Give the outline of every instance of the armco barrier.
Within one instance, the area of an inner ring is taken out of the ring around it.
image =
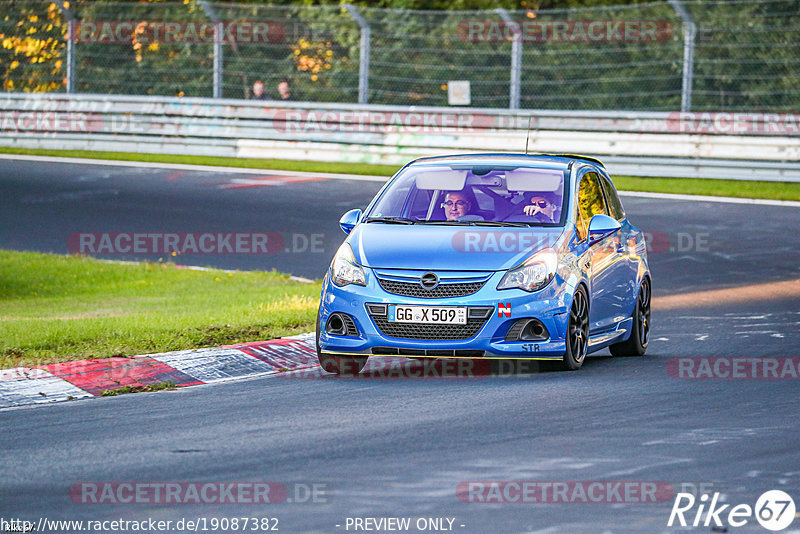
[[[611,112],[518,111],[465,108],[424,108],[339,104],[100,95],[26,94],[8,93],[0,98],[0,145],[25,148],[74,149],[172,154],[185,154],[401,164],[420,156],[477,151],[521,152],[528,138],[530,152],[582,153],[602,157],[612,173],[648,176],[675,176],[761,180],[800,181],[800,115],[740,113],[706,114]]]

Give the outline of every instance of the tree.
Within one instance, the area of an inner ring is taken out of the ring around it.
[[[0,42],[3,46],[0,50],[0,71],[3,77],[3,88],[8,91],[40,92],[57,91],[63,88],[65,84],[66,67],[63,59],[67,29],[66,20],[58,7],[52,2],[28,2],[16,2],[16,9],[12,11],[0,12]]]

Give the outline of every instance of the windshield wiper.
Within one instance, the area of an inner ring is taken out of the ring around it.
[[[366,218],[366,222],[380,222],[392,224],[404,224],[409,225],[413,224],[430,225],[469,226],[509,227],[529,227],[529,223],[499,221],[445,220],[417,220],[404,217],[386,216]]]
[[[506,221],[470,221],[472,225],[481,226],[506,227],[528,227],[531,226],[527,223],[516,222]]]
[[[411,219],[403,217],[383,216],[377,217],[370,217],[366,219],[366,223],[373,222],[380,222],[392,224],[413,224],[418,221]]]
[[[502,227],[529,227],[529,223],[494,221],[455,220],[421,220],[419,221],[414,221],[418,224],[447,225],[458,226],[479,226]]]
[[[470,221],[445,220],[420,220],[414,222],[417,224],[442,225],[446,225],[463,226],[470,225]]]

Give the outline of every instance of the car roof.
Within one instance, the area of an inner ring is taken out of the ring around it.
[[[544,164],[549,167],[566,168],[574,161],[581,161],[591,163],[605,169],[603,163],[598,159],[587,156],[567,154],[545,154],[484,153],[480,154],[465,154],[427,157],[419,158],[411,163],[423,163],[446,164],[454,163],[473,164],[505,164],[514,163],[526,165]]]

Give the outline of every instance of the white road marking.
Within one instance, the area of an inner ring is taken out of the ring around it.
[[[62,401],[81,398],[93,397],[93,395],[75,386],[62,378],[54,376],[46,370],[35,368],[19,368],[0,370],[0,408],[32,404],[37,404]]]
[[[209,383],[251,376],[277,373],[278,369],[237,349],[230,349],[220,348],[216,349],[187,350],[161,354],[149,355],[152,359],[162,362],[204,383]]]
[[[759,331],[757,330],[755,331],[741,331],[735,332],[735,335],[741,335],[760,334],[772,334],[777,333],[773,330],[763,330]]]

